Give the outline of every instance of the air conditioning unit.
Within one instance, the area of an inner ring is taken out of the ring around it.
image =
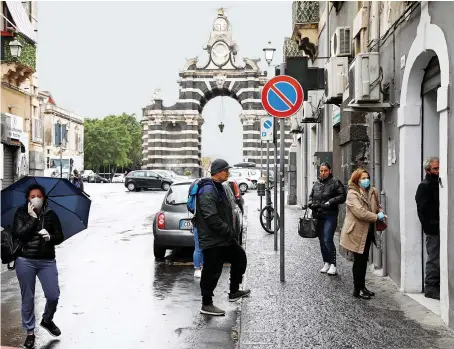
[[[371,52],[369,53],[361,53],[356,56],[349,68],[349,93],[352,98],[352,103],[372,103],[381,102],[380,81],[380,75],[379,52]]]
[[[324,95],[325,90],[312,90],[308,91],[308,96],[307,100],[303,104],[302,111],[303,109],[303,120],[314,118],[321,101]]]
[[[348,63],[348,57],[331,57],[325,65],[325,93],[328,103],[338,101],[342,101],[342,95],[345,89],[347,83]]]
[[[331,56],[336,57],[344,57],[351,56],[352,52],[352,42],[351,27],[347,26],[343,27],[337,27],[331,39]]]

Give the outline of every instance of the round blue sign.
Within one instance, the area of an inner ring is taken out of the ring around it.
[[[264,128],[266,129],[270,129],[272,126],[272,122],[270,120],[266,120],[264,123]]]

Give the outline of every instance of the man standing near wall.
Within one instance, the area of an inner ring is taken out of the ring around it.
[[[426,264],[425,287],[425,297],[436,299],[440,299],[440,265],[439,260],[440,244],[439,209],[439,157],[429,157],[424,162],[424,167],[426,174],[425,178],[418,187],[415,198],[417,206],[418,215],[424,232],[426,235],[426,246],[428,257]]]

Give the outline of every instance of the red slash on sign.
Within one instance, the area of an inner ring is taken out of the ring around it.
[[[291,77],[283,75],[284,76],[278,76],[273,78],[266,83],[263,89],[261,99],[263,107],[271,116],[278,118],[286,118],[296,113],[301,107],[304,100],[304,93],[302,88],[298,81]]]

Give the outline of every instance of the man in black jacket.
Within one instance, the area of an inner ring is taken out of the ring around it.
[[[426,246],[428,257],[426,264],[425,287],[425,297],[436,299],[440,299],[440,275],[439,254],[440,250],[439,221],[439,157],[428,157],[424,163],[424,167],[426,174],[425,178],[418,187],[415,198],[417,206],[418,215],[424,232],[426,235]]]
[[[317,182],[315,182],[309,197],[308,207],[313,211],[313,217],[317,219],[317,227],[318,233],[324,265],[320,272],[330,275],[337,275],[336,264],[336,250],[333,239],[337,226],[338,206],[346,201],[346,191],[344,186],[341,181],[333,177],[330,164],[325,162],[320,165],[320,175]]]
[[[213,305],[212,296],[221,274],[224,262],[231,262],[229,302],[233,302],[249,295],[251,290],[239,290],[239,286],[245,273],[247,261],[245,252],[235,239],[233,220],[233,209],[222,185],[228,178],[230,166],[225,160],[217,159],[211,164],[211,180],[201,181],[196,201],[195,225],[198,230],[199,246],[203,250],[204,260],[200,285],[202,297],[202,304],[201,313],[216,316],[225,315],[225,311],[220,309]]]

